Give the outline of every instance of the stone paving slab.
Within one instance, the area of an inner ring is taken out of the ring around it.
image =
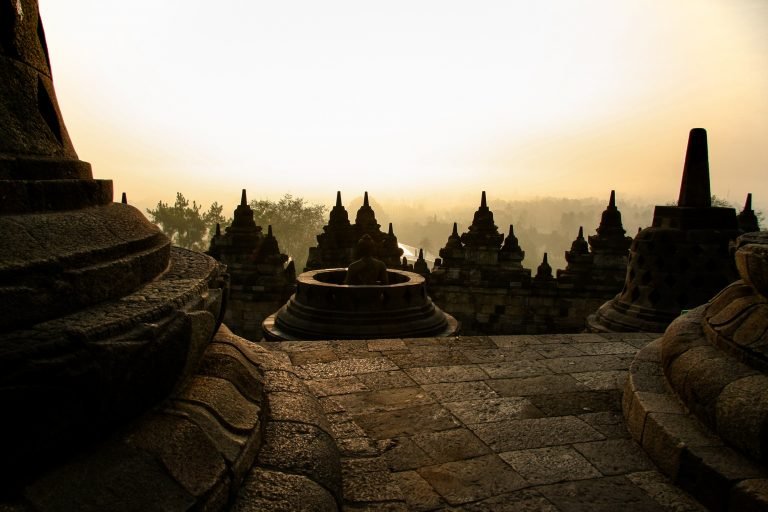
[[[704,508],[660,473],[628,433],[621,411],[621,392],[627,377],[627,369],[636,352],[659,335],[631,333],[524,336],[487,336],[378,340],[264,343],[269,348],[283,353],[319,400],[343,458],[344,510],[487,511],[698,511]]]

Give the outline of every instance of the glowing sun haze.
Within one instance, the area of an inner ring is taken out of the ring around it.
[[[92,0],[40,0],[59,102],[79,156],[93,164],[95,176],[114,179],[116,193],[126,191],[133,204],[146,205],[173,198],[177,190],[198,201],[234,203],[245,186],[253,197],[277,197],[287,192],[329,205],[339,188],[349,199],[368,189],[378,200],[477,200],[480,190],[489,190],[489,199],[533,196],[606,197],[613,187],[621,196],[673,202],[677,196],[688,129],[700,126],[708,129],[713,193],[740,204],[753,191],[757,208],[768,206],[768,143],[768,3],[762,0],[418,1]]]

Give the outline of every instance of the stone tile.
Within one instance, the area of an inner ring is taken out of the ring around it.
[[[416,511],[427,511],[436,509],[443,504],[441,498],[432,488],[427,481],[422,478],[416,471],[405,471],[392,474],[395,482],[400,488],[405,498],[409,510]]]
[[[330,424],[331,433],[332,433],[335,439],[363,437],[365,436],[365,431],[359,427],[349,413],[343,412],[339,413],[328,414],[327,418]]]
[[[419,468],[426,466],[434,465],[436,462],[409,437],[404,436],[392,440],[391,446],[386,449],[382,456],[389,468],[393,471],[401,471]]]
[[[539,493],[534,490],[526,489],[493,497],[477,502],[463,505],[460,507],[444,509],[445,511],[466,512],[560,512],[550,502]]]
[[[569,375],[545,375],[536,377],[509,379],[496,379],[487,381],[487,384],[501,396],[522,396],[570,392],[581,390],[587,390],[587,388]]]
[[[521,419],[542,417],[544,414],[534,406],[528,399],[519,397],[507,397],[503,398],[495,398],[448,402],[443,405],[465,424],[494,422],[515,419]]]
[[[305,381],[308,388],[316,397],[320,397],[350,393],[368,391],[368,388],[355,376],[342,377],[327,379],[318,379]]]
[[[325,349],[330,347],[330,341],[289,341],[273,343],[275,342],[267,342],[261,343],[261,345],[271,350],[280,351],[284,351],[290,353]]]
[[[526,360],[540,359],[541,355],[536,351],[528,349],[499,349],[495,347],[491,349],[464,349],[460,351],[471,363],[487,363]]]
[[[402,501],[393,502],[359,503],[345,503],[343,509],[344,512],[409,512],[407,505],[404,500]]]
[[[625,342],[605,342],[591,343],[574,343],[573,347],[586,354],[591,355],[622,354],[635,354],[638,350],[638,348]]]
[[[343,438],[337,437],[334,435],[340,454],[344,457],[374,457],[380,454],[377,446],[371,439],[366,436],[362,437],[351,437]]]
[[[420,347],[447,348],[448,339],[444,337],[426,337],[422,338],[403,338],[402,340],[407,347]],[[457,339],[460,337],[456,337]]]
[[[418,473],[452,506],[475,501],[524,488],[527,484],[524,479],[513,470],[496,455],[488,455],[482,457],[437,465],[419,469]]]
[[[490,336],[491,340],[498,348],[524,348],[533,345],[538,345],[542,343],[535,336],[529,335],[502,335],[498,336]]]
[[[532,395],[528,397],[532,404],[548,416],[563,416],[574,415],[592,412],[613,411],[621,411],[620,399],[622,394],[617,390],[610,391],[586,391],[551,394]]]
[[[323,412],[326,414],[341,412],[345,411],[344,407],[340,404],[332,397],[323,397],[318,399],[318,401]]]
[[[584,455],[603,475],[616,475],[652,469],[654,466],[637,443],[629,439],[614,439],[602,441],[574,444],[574,448]]]
[[[450,429],[459,426],[458,421],[443,407],[439,405],[427,405],[389,411],[364,414],[356,416],[356,421],[366,432],[370,436],[375,439],[384,439],[412,435],[423,432],[433,432]]]
[[[464,355],[459,351],[442,348],[415,348],[411,347],[411,351],[407,353],[391,353],[387,355],[389,359],[400,368],[410,368],[432,366],[443,366],[462,365],[470,363]]]
[[[367,347],[369,351],[382,351],[380,352],[395,350],[406,350],[407,346],[402,339],[383,339],[379,340],[367,340]]]
[[[542,360],[544,364],[555,373],[569,373],[610,370],[625,370],[629,367],[627,363],[615,355],[599,355],[595,356],[565,357]]]
[[[416,434],[410,439],[437,463],[449,462],[482,456],[491,453],[488,447],[477,438],[470,430],[461,428],[431,433]]]
[[[328,346],[324,346],[323,348],[311,350],[305,350],[293,352],[288,352],[292,364],[296,366],[318,363],[324,363],[334,361],[338,359],[337,354]]]
[[[647,494],[624,477],[604,477],[599,479],[579,480],[539,487],[535,488],[559,509],[571,512],[647,512],[664,511],[663,507],[651,498]]]
[[[683,491],[671,483],[667,478],[657,471],[645,471],[625,475],[626,478],[641,489],[653,499],[667,510],[672,510],[676,512],[704,512],[706,509],[695,500]]]
[[[554,344],[543,344],[533,349],[542,356],[546,358],[551,358],[574,357],[584,356],[585,354],[570,344],[563,344],[558,343]]]
[[[605,370],[603,371],[584,372],[578,373],[572,373],[571,376],[588,388],[594,390],[623,389],[624,384],[628,374],[626,370]]]
[[[368,346],[367,340],[336,340],[330,342],[330,346],[337,355],[339,359],[368,358],[382,357],[382,353],[380,351],[370,350]]]
[[[447,341],[447,346],[451,348],[459,348],[464,350],[469,349],[495,349],[496,345],[489,336],[484,336],[479,335],[475,336],[461,336],[445,338],[441,338]]]
[[[391,370],[389,371],[377,372],[357,375],[356,377],[371,390],[380,390],[414,386],[417,384],[402,370]]]
[[[432,384],[448,382],[458,382],[478,380],[483,380],[487,378],[486,373],[478,367],[474,365],[467,365],[463,366],[439,366],[408,368],[404,371],[418,384]]]
[[[291,510],[308,510],[327,511],[336,510],[337,506],[333,496],[325,489],[307,477],[279,472],[255,467],[244,480],[240,488],[236,499],[230,510],[234,512],[245,512]],[[160,499],[156,497],[155,507]]]
[[[424,385],[421,387],[438,401],[442,403],[465,400],[494,398],[498,397],[497,393],[492,389],[483,381],[472,381],[468,382],[456,382]]]
[[[610,439],[629,439],[630,435],[627,429],[623,416],[620,412],[608,411],[597,412],[577,415],[578,418],[587,423],[606,437]]]
[[[321,379],[339,377],[364,373],[370,373],[380,371],[397,370],[398,368],[389,359],[382,357],[376,357],[372,358],[364,358],[339,360],[323,363],[316,363],[304,365],[300,367],[303,373],[310,379]]]
[[[545,366],[540,361],[532,360],[522,360],[520,361],[512,361],[496,363],[490,363],[480,364],[479,366],[489,377],[494,379],[507,378],[520,378],[552,374],[551,370]]]
[[[549,484],[565,481],[594,478],[602,476],[598,470],[578,452],[569,446],[558,446],[524,450],[505,452],[498,455],[521,475],[528,482],[534,485]]]
[[[565,417],[525,419],[500,422],[468,425],[472,431],[496,453],[509,451],[600,440],[604,439],[604,436],[582,421],[572,416]]]
[[[345,501],[357,502],[400,501],[404,500],[402,493],[386,467],[377,459],[347,459],[342,461],[342,473],[343,493]]]
[[[435,401],[427,392],[420,387],[415,386],[406,388],[397,388],[340,395],[335,397],[336,401],[349,412],[355,414],[378,412],[434,403]]]

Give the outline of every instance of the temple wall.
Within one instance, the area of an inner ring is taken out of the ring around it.
[[[474,286],[446,285],[431,283],[428,291],[433,300],[440,308],[457,318],[461,323],[461,335],[577,333],[584,330],[586,317],[597,309],[602,303],[616,295],[619,290],[605,287],[578,290],[568,287],[562,287],[555,283],[548,283],[548,286],[537,286],[508,288],[494,288]]]

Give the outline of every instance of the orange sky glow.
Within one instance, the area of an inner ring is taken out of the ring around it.
[[[605,198],[612,188],[621,197],[665,203],[677,199],[688,129],[701,126],[709,131],[712,191],[739,206],[750,191],[756,207],[768,211],[768,3],[761,0],[626,0],[458,1],[442,0],[371,2],[352,0],[266,2],[249,0],[131,0],[40,0],[58,97],[70,135],[81,158],[93,164],[95,177],[114,179],[116,195],[123,191],[141,208],[174,198],[176,190],[200,202],[234,205],[245,186],[251,198],[277,198],[286,192],[330,205],[338,189],[349,199],[367,190],[381,202],[402,200],[437,205],[441,202],[476,202],[480,190],[488,190],[489,201],[540,196]]]

